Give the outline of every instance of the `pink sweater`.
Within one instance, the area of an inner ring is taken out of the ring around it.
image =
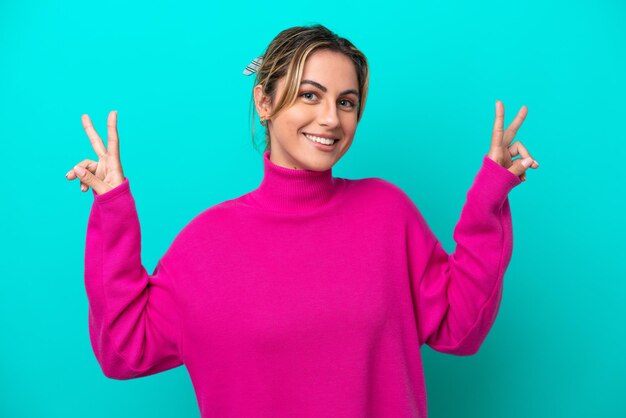
[[[501,300],[505,270],[512,255],[512,222],[507,194],[521,179],[485,155],[454,231],[455,251],[448,255],[411,199],[397,186],[380,178],[348,179],[332,177],[332,170],[320,172],[283,168],[271,162],[267,151],[264,155],[264,178],[256,190],[206,209],[181,230],[150,275],[142,265],[140,225],[128,180],[109,192],[95,196],[88,223],[85,260],[85,282],[89,305],[89,330],[94,353],[106,377],[129,380],[185,365],[190,375],[202,417],[427,417],[427,398],[420,349],[423,343],[440,352],[468,356],[477,352],[495,320]]]

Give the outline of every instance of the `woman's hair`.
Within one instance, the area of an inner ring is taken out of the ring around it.
[[[359,87],[359,98],[357,106],[357,122],[361,119],[367,95],[369,82],[369,74],[368,63],[365,55],[348,40],[337,35],[322,25],[316,25],[291,27],[280,32],[271,42],[262,56],[262,62],[256,73],[255,86],[259,84],[263,85],[263,93],[269,97],[271,104],[276,98],[276,87],[279,79],[286,76],[286,90],[279,103],[275,106],[274,111],[268,118],[276,116],[280,111],[292,105],[296,101],[303,72],[305,60],[314,51],[324,49],[342,53],[352,60],[355,66]],[[254,96],[251,103],[251,120],[253,145],[255,145],[254,140]],[[266,144],[265,151],[270,150],[270,137],[269,130],[266,126],[265,139]]]

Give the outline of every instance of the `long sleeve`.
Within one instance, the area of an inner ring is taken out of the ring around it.
[[[180,326],[173,278],[165,263],[165,256],[160,260],[151,276],[141,264],[141,240],[140,225],[134,201],[127,178],[122,184],[102,195],[95,194],[87,227],[85,262],[85,284],[89,305],[89,332],[94,353],[105,375],[115,379],[130,379],[149,375],[182,365],[180,349]]]
[[[469,191],[453,236],[456,243],[455,251],[448,255],[417,209],[408,231],[408,249],[420,345],[425,343],[437,351],[459,355],[471,355],[477,353],[481,345],[495,321],[502,296],[504,274],[512,255],[513,242],[511,213],[507,195],[510,190],[522,182],[518,177],[485,155],[482,164]]]

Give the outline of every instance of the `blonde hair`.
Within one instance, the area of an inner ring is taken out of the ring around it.
[[[256,73],[254,85],[262,84],[264,95],[269,96],[270,104],[274,102],[278,80],[286,76],[286,90],[281,99],[276,105],[272,114],[266,117],[270,118],[276,116],[280,111],[292,105],[296,101],[306,59],[315,50],[326,49],[342,53],[352,60],[355,66],[359,88],[359,99],[357,105],[357,123],[361,119],[367,96],[369,81],[369,74],[368,63],[365,55],[348,40],[339,36],[320,24],[315,25],[291,27],[280,32],[271,42],[262,56],[262,62]],[[254,121],[255,109],[253,96],[251,104],[251,122],[253,146],[257,147],[254,140]],[[270,150],[270,137],[269,130],[266,126],[265,135],[265,151]]]

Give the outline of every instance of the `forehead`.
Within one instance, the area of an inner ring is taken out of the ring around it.
[[[339,52],[328,50],[317,50],[310,54],[307,58],[304,66],[302,79],[311,80],[315,81],[325,86],[330,90],[336,90],[340,91],[348,89],[358,90],[358,80],[355,66],[351,59],[345,55]]]

